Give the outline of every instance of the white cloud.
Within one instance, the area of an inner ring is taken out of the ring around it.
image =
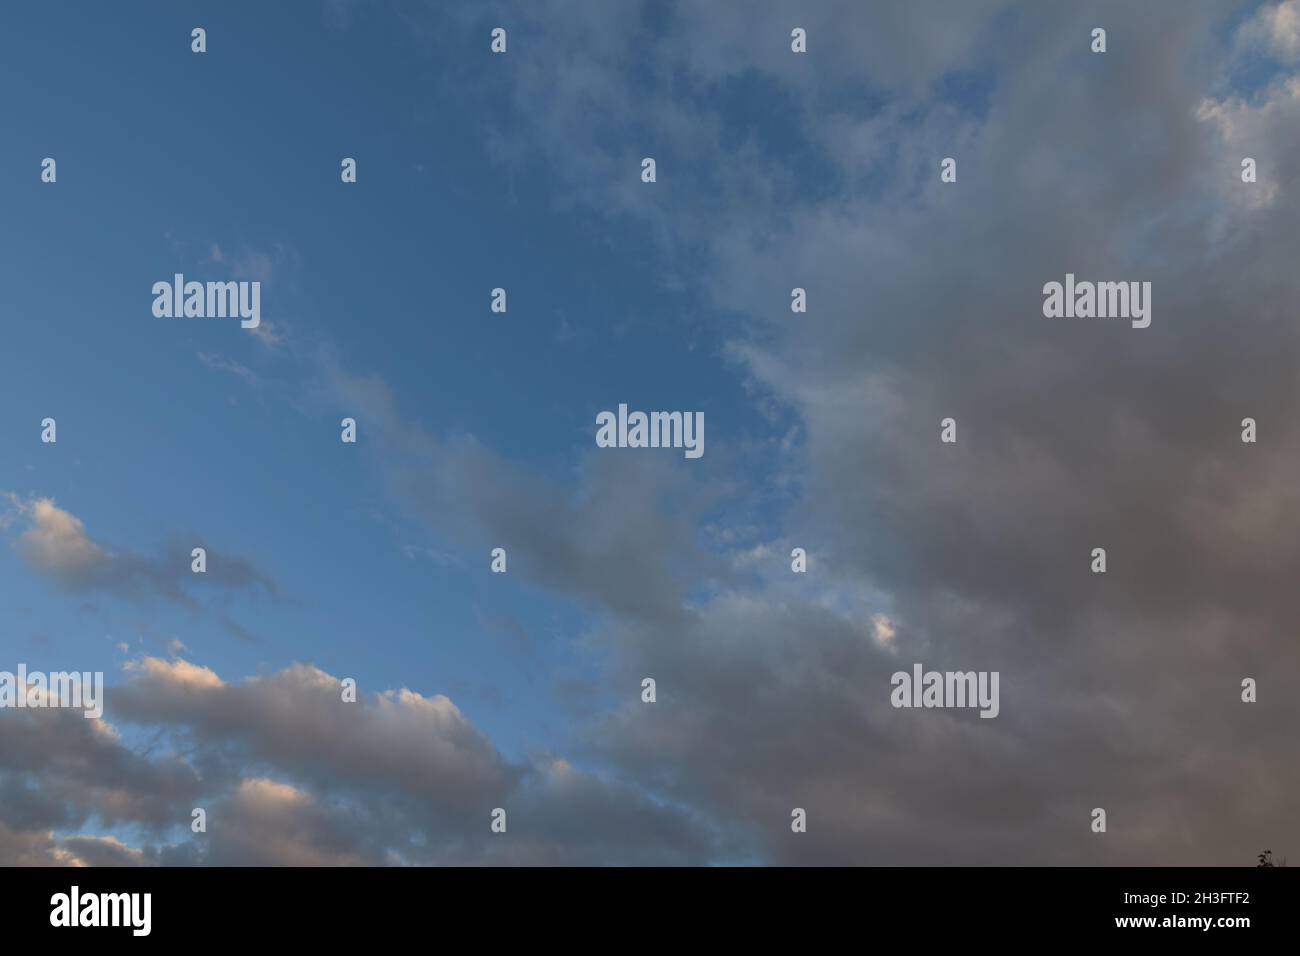
[[[19,545],[24,559],[34,568],[62,575],[79,575],[110,560],[111,556],[87,537],[82,521],[56,505],[52,499],[40,498],[24,503],[23,510],[30,520],[30,527],[20,536]]]

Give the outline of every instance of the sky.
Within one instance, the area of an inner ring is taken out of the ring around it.
[[[104,718],[61,709],[0,709],[0,863],[172,865],[1251,865],[1259,851],[1297,852],[1295,568],[1300,565],[1296,197],[1300,166],[1300,2],[1011,3],[566,0],[476,4],[296,0],[292,3],[30,4],[0,12],[0,276],[4,277],[0,400],[0,670],[104,672]],[[1151,282],[1151,323],[1043,316],[1043,285],[1066,278]],[[893,707],[891,674],[925,668],[1000,674],[1000,713]],[[179,273],[192,280],[260,282],[261,322],[155,316],[151,288]],[[597,447],[596,415],[619,408],[703,413],[706,451]]]

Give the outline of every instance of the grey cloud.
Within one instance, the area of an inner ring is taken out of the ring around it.
[[[126,867],[151,865],[153,854],[139,848],[132,847],[114,838],[98,836],[76,836],[60,840],[61,848],[74,859],[80,866],[109,866]]]
[[[1246,100],[1224,85],[1231,3],[1207,3],[1168,18],[1149,8],[1115,4],[969,9],[970,19],[928,23],[922,5],[893,6],[875,36],[895,46],[883,60],[865,56],[851,17],[810,34],[822,87],[790,76],[796,58],[716,52],[760,49],[755,36],[786,37],[793,13],[745,9],[746,23],[683,36],[679,28],[707,15],[686,4],[655,54],[663,62],[695,62],[700,76],[771,72],[792,95],[791,127],[816,144],[844,187],[823,197],[780,188],[803,168],[749,144],[727,149],[710,103],[674,95],[659,73],[636,94],[611,71],[583,86],[611,108],[635,99],[652,125],[657,102],[677,111],[655,142],[727,171],[733,183],[710,196],[678,183],[647,217],[678,250],[706,247],[698,286],[750,324],[730,351],[762,388],[798,413],[805,439],[790,455],[807,491],[782,537],[809,543],[838,586],[887,594],[897,622],[899,662],[1002,670],[1007,701],[999,720],[966,724],[882,707],[894,662],[861,645],[857,627],[811,603],[748,593],[753,612],[737,616],[727,595],[678,616],[671,631],[631,619],[608,621],[602,636],[622,650],[621,677],[656,673],[666,700],[652,726],[638,709],[592,729],[591,746],[634,778],[740,827],[772,857],[801,862],[1245,862],[1261,844],[1297,835],[1283,800],[1300,782],[1287,748],[1300,711],[1285,693],[1246,707],[1238,699],[1240,677],[1292,672],[1300,661],[1286,634],[1297,609],[1287,570],[1296,564],[1296,397],[1297,335],[1286,320],[1300,291],[1293,267],[1298,118],[1295,94],[1283,78]],[[1152,280],[1154,325],[1043,319],[1041,286],[1071,271],[1082,278]],[[915,91],[974,64],[997,67],[987,115],[968,116],[949,102],[861,115],[827,105],[834,81]],[[580,98],[516,87],[521,114],[535,113],[559,167],[604,176],[600,166],[567,161],[585,133],[564,124]],[[824,830],[790,841],[788,808],[813,802]],[[1086,813],[1096,804],[1118,809],[1117,839],[1090,839]],[[1253,197],[1239,179],[1239,158],[1256,153],[1266,174]],[[779,307],[795,284],[809,288],[810,312],[794,321]],[[1240,419],[1251,415],[1270,433],[1255,446],[1239,442]],[[911,64],[908,31],[924,27],[933,43]],[[959,184],[938,183],[939,158],[958,157]],[[1087,53],[1092,26],[1108,28],[1110,53]],[[1223,780],[1251,781],[1248,800],[1224,800]],[[597,55],[644,31],[623,21],[624,33],[597,41]],[[1090,575],[1089,551],[1108,547],[1110,573]],[[958,419],[958,445],[938,443],[939,419]],[[640,564],[671,561],[647,546],[636,552]]]
[[[690,586],[734,577],[724,563],[697,547],[698,527],[704,514],[727,492],[724,483],[689,479],[679,462],[632,460],[628,456],[582,453],[572,481],[560,482],[530,474],[469,435],[438,438],[402,412],[391,388],[379,377],[356,374],[344,368],[327,349],[318,356],[324,398],[363,417],[385,481],[401,507],[434,535],[457,542],[457,550],[477,549],[486,562],[492,547],[506,548],[509,566],[538,583],[596,607],[641,617],[673,616]],[[659,559],[667,552],[677,556],[671,563]]]
[[[7,711],[0,723],[0,803],[5,821],[32,826],[78,825],[92,815],[107,823],[128,822],[165,829],[188,811],[200,789],[200,780],[193,767],[178,755],[143,756],[125,747],[106,721],[86,719],[79,710],[16,709]]]
[[[60,588],[71,593],[104,593],[135,602],[155,597],[194,611],[202,607],[192,593],[215,585],[221,592],[262,594],[278,601],[286,600],[274,580],[249,560],[208,547],[201,535],[177,536],[168,541],[153,558],[105,544],[91,538],[80,519],[48,498],[25,499],[9,494],[10,507],[0,527],[22,526],[14,546],[28,567],[48,577]],[[207,569],[203,575],[193,573],[191,551],[199,545],[208,550]]]
[[[699,518],[715,501],[720,489],[689,481],[680,470],[665,462],[634,462],[626,456],[585,454],[575,487],[565,487],[528,475],[474,440],[448,443],[434,469],[405,471],[397,483],[431,527],[442,527],[460,516],[464,534],[484,547],[504,546],[512,565],[541,585],[622,614],[641,617],[671,616],[683,600],[688,586],[728,575],[724,565],[699,551],[695,539]]]
[[[470,813],[492,795],[508,789],[515,774],[486,738],[467,722],[449,699],[440,695],[428,698],[403,689],[376,695],[359,692],[357,703],[343,702],[340,680],[312,667],[299,664],[277,673],[232,684],[221,682],[212,671],[183,662],[147,659],[131,664],[133,678],[113,695],[118,714],[132,721],[185,727],[201,741],[233,745],[254,759],[319,783],[352,778],[363,788],[390,789],[419,797],[452,814]]]
[[[333,678],[306,666],[234,685],[172,663],[140,673],[116,699],[130,719],[183,732],[213,767],[260,765],[221,796],[240,828],[214,859],[304,862],[418,861],[1239,864],[1298,835],[1290,803],[1300,781],[1292,754],[1300,707],[1281,682],[1300,664],[1289,629],[1298,607],[1288,575],[1297,558],[1297,363],[1295,243],[1298,105],[1285,81],[1240,98],[1223,79],[1243,43],[1223,32],[1234,4],[1186,7],[970,4],[945,21],[927,4],[878,8],[831,4],[807,13],[818,76],[783,52],[792,15],[772,4],[741,13],[686,3],[657,34],[660,64],[630,85],[622,57],[648,28],[605,4],[519,68],[515,109],[578,200],[649,223],[670,258],[702,254],[694,283],[745,323],[729,351],[758,387],[798,416],[803,440],[785,452],[806,491],[778,538],[807,544],[818,561],[796,585],[779,550],[753,587],[695,536],[718,491],[615,456],[586,462],[571,487],[534,478],[473,441],[439,441],[403,419],[388,387],[325,362],[324,390],[349,398],[377,427],[386,481],[426,525],[511,549],[512,573],[596,608],[612,681],[657,677],[660,700],[592,719],[584,752],[611,775],[583,774],[552,758],[512,764],[445,699],[389,693],[342,710]],[[721,83],[755,73],[788,97],[792,131],[812,144],[836,189],[794,188],[803,167],[749,135],[729,139],[709,97]],[[637,131],[698,166],[727,169],[717,191],[661,190],[658,207],[610,182],[626,158],[601,148],[601,121]],[[1002,672],[1002,715],[896,710],[888,705],[889,674],[911,664]],[[1041,285],[1066,274],[1154,282],[1153,326],[1042,318]],[[58,851],[43,834],[56,825],[11,786],[0,799],[25,829],[0,831],[3,853],[25,861]],[[954,70],[997,69],[986,116],[920,100]],[[74,577],[103,558],[81,545],[31,553]],[[893,654],[866,633],[877,594],[894,624]],[[1242,151],[1258,153],[1266,181],[1251,195],[1237,177]],[[916,109],[833,106],[884,88]],[[780,309],[795,283],[810,288],[810,313],[794,322]],[[484,807],[510,810],[512,840],[491,842]],[[1103,22],[1111,52],[1090,59],[1086,34]],[[1243,446],[1237,432],[1245,415],[1261,420],[1261,442]],[[1238,702],[1240,677],[1261,679],[1259,704]],[[937,160],[957,156],[959,184],[938,183]],[[1109,574],[1088,573],[1091,547],[1109,549]],[[1108,808],[1110,833],[1088,832],[1091,807]],[[957,418],[958,444],[939,444],[938,421]],[[809,810],[808,834],[789,833],[793,806]]]
[[[308,865],[601,863],[627,861],[655,864],[706,861],[712,840],[709,829],[679,809],[659,805],[633,786],[588,773],[553,755],[517,764],[506,761],[444,696],[426,697],[403,689],[360,695],[357,704],[342,703],[337,679],[304,665],[230,684],[210,670],[182,660],[144,659],[131,664],[126,682],[111,689],[112,712],[180,745],[186,757],[129,748],[107,724],[62,711],[28,710],[0,723],[0,861],[12,865]],[[110,837],[66,831],[87,827],[92,821],[139,826],[147,840],[135,848]],[[489,833],[490,813],[497,806],[507,809],[510,839]],[[207,812],[207,831],[194,839],[188,828],[195,805]]]
[[[650,864],[705,859],[709,838],[706,829],[675,809],[660,807],[629,785],[601,781],[555,757],[517,765],[506,760],[445,696],[426,697],[405,689],[359,694],[357,703],[343,703],[338,679],[305,665],[230,685],[211,671],[185,662],[146,659],[131,666],[132,679],[113,695],[115,710],[128,721],[180,731],[191,747],[223,765],[242,767],[244,778],[213,817],[227,820],[207,860],[337,864],[399,862],[520,863],[567,861],[608,862],[619,858],[607,849],[620,844]],[[512,829],[523,839],[495,842],[488,829],[490,811],[497,806],[507,809]],[[628,832],[658,835],[643,847]],[[571,843],[568,837],[575,829],[587,829],[585,839]],[[262,833],[282,833],[282,840],[262,839]],[[292,815],[292,827],[278,822]]]
[[[50,866],[59,865],[66,861],[61,859],[52,833],[48,831],[15,829],[0,821],[0,861],[12,866]]]

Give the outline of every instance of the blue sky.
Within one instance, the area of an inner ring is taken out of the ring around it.
[[[436,435],[469,433],[529,470],[570,481],[576,452],[590,444],[595,412],[623,401],[638,407],[704,409],[710,435],[767,431],[720,356],[719,316],[685,291],[636,222],[610,223],[563,205],[540,162],[518,175],[491,165],[481,115],[501,107],[479,89],[499,63],[454,35],[423,51],[389,21],[339,32],[299,9],[204,9],[210,53],[191,54],[187,38],[195,12],[183,7],[126,20],[108,9],[73,19],[34,15],[10,62],[16,75],[44,76],[38,94],[13,98],[6,174],[24,185],[13,193],[5,257],[24,282],[9,303],[14,314],[44,317],[11,323],[10,355],[60,354],[58,363],[20,362],[4,378],[6,488],[52,498],[83,520],[93,538],[144,553],[176,533],[249,558],[281,585],[284,602],[236,600],[229,614],[257,640],[234,641],[211,616],[91,596],[93,611],[52,588],[32,588],[12,551],[4,552],[6,603],[30,608],[31,622],[12,636],[32,662],[73,652],[87,669],[117,670],[116,642],[152,644],[176,637],[217,671],[251,673],[305,659],[371,686],[455,687],[461,707],[511,753],[565,742],[567,721],[554,699],[553,676],[593,677],[592,664],[571,649],[584,624],[578,608],[487,572],[488,557],[411,520],[384,487],[365,415],[311,394],[316,349],[328,349],[349,374],[386,382],[406,418]],[[153,318],[149,287],[178,271],[200,280],[234,278],[241,267],[264,282],[263,316],[292,343],[269,350],[233,323]],[[60,163],[56,190],[23,172],[36,152]],[[338,419],[349,412],[360,418],[359,446],[340,443]],[[483,626],[486,618],[516,620],[527,646]],[[200,353],[247,368],[256,383],[202,363]],[[58,445],[39,443],[39,421],[50,414],[59,422]],[[360,163],[356,186],[338,181],[344,155]],[[490,289],[507,288],[508,314],[488,311]],[[406,546],[440,555],[409,558]],[[454,69],[470,88],[444,80]]]
[[[0,606],[6,607],[2,668],[104,670],[118,744],[57,724],[50,752],[86,753],[87,772],[0,779],[0,857],[119,862],[1223,862],[1296,834],[1279,797],[1296,779],[1279,758],[1294,707],[1272,699],[1244,712],[1234,693],[1242,673],[1277,672],[1296,660],[1277,636],[1291,609],[1276,571],[1290,560],[1285,482],[1296,448],[1282,435],[1247,459],[1215,438],[1247,412],[1285,419],[1296,341],[1278,322],[1239,336],[1220,319],[1271,321],[1293,313],[1288,269],[1300,4],[1086,4],[1052,10],[995,0],[966,4],[754,3],[329,3],[50,4],[6,10],[0,37],[0,257],[6,278],[0,409]],[[1066,272],[1154,279],[1157,316],[1148,334],[1042,320],[1039,288]],[[888,674],[913,662],[1001,670],[1007,698],[997,721],[903,713],[888,706]],[[707,453],[595,448],[595,414],[618,407],[704,412]],[[151,286],[180,272],[189,280],[260,280],[262,323],[153,317]],[[1261,781],[1253,814],[1218,819],[1212,843],[1189,844],[1217,818],[1216,774]],[[95,543],[99,578],[33,558],[33,540],[64,550]],[[1106,799],[1127,828],[1105,845],[1070,823]],[[1105,590],[1073,573],[1099,537],[1122,570]],[[352,712],[329,709],[316,674],[356,678],[365,698]],[[518,813],[518,843],[486,843],[486,810],[501,803]],[[205,845],[184,825],[200,800],[221,820]],[[1180,734],[1203,713],[1217,721],[1191,754]],[[285,846],[257,835],[283,831],[282,810],[303,823]],[[1259,158],[1259,188],[1242,191],[1241,156]],[[647,711],[638,696],[643,675],[659,680],[660,702]],[[189,575],[188,549],[208,548],[210,575]],[[959,418],[959,445],[939,446],[938,421]],[[818,822],[791,843],[791,806]],[[808,28],[809,54],[789,52],[793,25]],[[1153,701],[1145,674],[1164,667],[1171,678]],[[792,547],[813,556],[809,575],[791,574]],[[508,54],[488,52],[495,25],[509,28]],[[507,548],[510,572],[489,573],[491,548]],[[793,287],[808,288],[809,313],[790,313]],[[358,420],[357,444],[338,440],[343,416]],[[939,182],[945,156],[958,157],[958,183]],[[658,182],[640,182],[641,157],[656,157]],[[1088,49],[1095,26],[1108,28],[1109,52]],[[58,183],[40,182],[42,158],[58,160]],[[492,288],[507,289],[508,313],[489,311]],[[358,183],[340,182],[342,158],[357,159]],[[58,444],[39,441],[45,417],[58,420]],[[207,29],[207,53],[190,52],[193,27]]]

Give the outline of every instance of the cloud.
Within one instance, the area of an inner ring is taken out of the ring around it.
[[[295,665],[271,676],[252,678],[235,685],[223,684],[212,671],[178,660],[147,658],[128,667],[134,679],[115,693],[117,712],[136,722],[182,726],[198,739],[234,745],[243,755],[318,782],[354,780],[432,802],[450,813],[470,813],[509,787],[517,773],[444,695],[426,696],[404,689],[360,696],[356,703],[343,702],[340,680],[308,665]]]
[[[27,509],[30,515],[30,526],[19,538],[20,553],[30,566],[69,581],[85,580],[113,559],[86,536],[83,523],[73,515],[57,507],[51,499],[35,499],[19,507]]]
[[[249,778],[241,781],[233,795],[213,812],[213,833],[221,833],[205,862],[211,865],[253,866],[325,866],[374,865],[383,861],[373,846],[368,847],[362,843],[363,835],[350,826],[346,816],[334,813],[306,791],[265,778]]]
[[[144,851],[129,846],[112,836],[80,836],[60,838],[50,831],[25,831],[13,830],[0,821],[0,860],[7,866],[68,866],[72,867],[113,866],[129,867],[147,865],[148,861]]]
[[[355,704],[342,701],[339,679],[306,665],[232,682],[191,661],[144,658],[126,663],[127,682],[109,688],[109,705],[116,717],[149,731],[150,748],[137,753],[108,723],[57,710],[26,710],[0,721],[0,862],[11,864],[340,865],[428,863],[499,863],[704,862],[712,836],[687,813],[660,805],[631,785],[591,775],[554,756],[512,764],[442,695],[426,696],[406,688],[360,693]],[[97,823],[136,825],[144,840],[135,848],[107,835],[65,833]],[[509,837],[490,833],[491,810],[507,809]],[[189,829],[192,807],[205,808],[208,830],[196,838]]]
[[[0,821],[0,859],[6,866],[47,866],[70,865],[75,861],[73,855],[62,850],[55,841],[53,833],[49,831],[31,831],[15,830]]]
[[[182,660],[164,661],[158,658],[146,657],[139,660],[127,662],[123,667],[128,673],[136,675],[150,693],[163,692],[174,689],[185,693],[217,690],[225,686],[219,677],[211,669]]]
[[[69,855],[69,864],[77,866],[109,866],[130,867],[147,865],[147,859],[143,850],[129,846],[117,838],[109,836],[78,836],[66,838],[60,841],[62,849]]]
[[[27,567],[47,577],[63,590],[73,593],[102,592],[136,602],[153,596],[195,611],[200,606],[190,590],[214,585],[228,592],[262,594],[274,600],[284,600],[275,581],[251,562],[237,556],[209,550],[207,571],[202,575],[191,572],[191,542],[175,538],[154,558],[103,545],[88,536],[83,521],[48,498],[22,498],[9,492],[7,516],[0,529],[20,522],[25,526],[14,545]],[[191,540],[203,541],[200,536],[191,536]]]
[[[545,481],[493,451],[471,435],[438,436],[403,413],[393,388],[379,376],[350,372],[332,351],[323,347],[316,356],[324,400],[365,422],[367,441],[382,469],[387,487],[406,514],[415,516],[430,533],[455,542],[455,552],[505,547],[509,563],[542,585],[596,607],[647,617],[672,616],[689,586],[734,577],[726,562],[695,547],[698,522],[726,490],[722,484],[689,479],[671,463],[588,452],[580,456],[574,481]],[[675,565],[658,560],[665,552],[678,555]]]
[[[561,197],[644,227],[715,312],[735,319],[726,354],[762,403],[788,411],[799,427],[774,467],[798,476],[799,496],[774,527],[701,535],[718,500],[753,487],[728,488],[625,456],[584,457],[564,480],[545,480],[472,438],[435,436],[404,415],[394,389],[321,350],[313,367],[324,395],[364,417],[389,490],[431,533],[509,548],[512,572],[591,611],[587,641],[602,651],[602,685],[633,687],[653,675],[659,697],[588,717],[577,753],[510,759],[445,696],[395,687],[342,703],[337,678],[306,663],[239,681],[186,661],[138,660],[109,699],[117,720],[182,741],[185,758],[147,757],[91,730],[33,731],[42,749],[3,725],[0,854],[24,861],[74,853],[54,836],[95,817],[183,823],[198,780],[214,813],[207,841],[141,847],[145,859],[311,862],[1241,863],[1296,834],[1294,737],[1300,703],[1269,680],[1300,665],[1289,630],[1300,606],[1288,574],[1300,558],[1299,442],[1285,424],[1299,418],[1296,248],[1297,78],[1283,71],[1254,91],[1232,86],[1232,59],[1254,44],[1289,62],[1292,4],[1265,7],[1232,36],[1233,4],[1209,1],[1160,18],[1133,7],[965,5],[809,6],[809,58],[787,53],[791,13],[782,5],[677,4],[646,57],[647,21],[591,2],[547,51],[498,77],[512,100],[497,113],[513,135],[488,140],[505,171],[543,155]],[[1065,275],[1153,281],[1152,328],[1043,320],[1041,285]],[[889,676],[916,661],[930,668],[1001,672],[1001,715],[892,709]],[[24,506],[24,559],[58,581],[97,581],[122,557],[87,537],[77,518]],[[651,147],[676,170],[650,198],[625,172]],[[729,114],[726,93],[765,105],[783,131]],[[782,308],[796,282],[810,290],[810,312],[794,321]],[[817,556],[806,577],[789,573],[790,541]],[[522,15],[511,43],[547,29],[545,11]],[[1086,48],[1101,9],[1112,49],[1101,58]],[[1258,190],[1240,182],[1240,157],[1259,154]],[[508,809],[509,835],[488,834],[488,811]],[[958,157],[958,183],[939,183],[937,159]],[[1261,679],[1259,704],[1238,700],[1243,676]],[[1259,417],[1261,442],[1240,443],[1239,421]],[[1088,831],[1091,807],[1108,808],[1110,833]],[[938,422],[957,418],[958,444],[939,443]],[[1088,571],[1094,546],[1108,548],[1107,575]],[[808,809],[808,833],[790,833],[791,808]],[[491,12],[454,13],[466,30]],[[13,774],[32,764],[35,792]]]
[[[108,720],[88,720],[78,711],[58,709],[7,710],[0,724],[0,821],[27,829],[77,828],[92,818],[107,824],[134,823],[161,830],[186,817],[201,788],[201,777],[193,766],[179,755],[145,756],[127,748]]]
[[[448,441],[439,448],[436,468],[399,469],[394,484],[431,528],[445,529],[458,523],[465,538],[481,546],[505,546],[512,566],[546,588],[574,597],[592,606],[650,619],[673,615],[690,585],[731,576],[723,561],[700,551],[694,544],[698,519],[720,495],[720,489],[687,480],[668,462],[631,461],[628,457],[589,454],[582,459],[576,482],[567,487],[531,476],[473,439]],[[666,553],[677,555],[676,563],[660,560]]]
[[[201,352],[196,354],[200,362],[207,367],[219,371],[223,371],[234,375],[250,386],[256,386],[259,382],[259,378],[255,372],[240,363],[210,352]],[[258,329],[262,328],[259,324]]]
[[[787,54],[788,9],[684,4],[658,28],[652,63],[634,52],[647,24],[599,13],[571,35],[583,68],[543,57],[510,74],[515,141],[541,145],[557,175],[596,185],[564,190],[659,236],[667,258],[696,256],[692,284],[739,324],[727,351],[758,392],[796,415],[804,440],[790,451],[803,493],[779,537],[812,545],[837,591],[882,594],[890,608],[825,605],[814,573],[793,598],[779,558],[757,589],[714,578],[704,601],[655,589],[656,616],[610,600],[593,641],[619,650],[611,681],[655,674],[662,697],[652,724],[634,707],[590,729],[588,744],[627,776],[742,833],[756,858],[801,862],[1242,862],[1272,834],[1297,835],[1282,796],[1300,785],[1286,739],[1300,712],[1285,695],[1248,707],[1238,700],[1240,677],[1295,669],[1300,660],[1285,634],[1298,609],[1285,571],[1297,562],[1299,445],[1284,429],[1300,412],[1293,390],[1300,344],[1289,320],[1300,292],[1294,242],[1298,77],[1280,73],[1255,95],[1225,85],[1226,66],[1245,40],[1228,32],[1235,4],[1203,3],[1169,21],[1120,4],[1104,7],[1111,52],[1094,57],[1086,46],[1097,12],[1064,6],[967,5],[950,21],[913,4],[862,13],[831,3],[798,13],[810,25],[807,60]],[[905,661],[1002,671],[1005,702],[997,721],[967,721],[888,708],[888,673]],[[1153,281],[1155,317],[1151,330],[1042,320],[1041,285],[1066,274]],[[647,196],[615,184],[637,143],[703,172]],[[789,139],[768,145],[761,122],[731,132],[720,93],[731,83],[777,104]],[[656,539],[628,551],[645,582],[700,558],[693,541]],[[523,477],[493,504],[516,520],[551,502]],[[1290,59],[1290,4],[1260,13],[1273,54]],[[1096,841],[1083,824],[1092,805],[1121,807],[1122,837]],[[1242,445],[1239,421],[1249,414],[1275,422],[1267,443]],[[790,807],[806,805],[825,830],[790,839]],[[810,312],[796,322],[781,308],[794,284],[809,288]],[[1220,779],[1251,781],[1250,801],[1223,801]],[[530,578],[567,594],[600,576],[583,567],[572,582]],[[1092,576],[1087,555],[1098,544],[1109,548],[1110,573]],[[540,522],[554,555],[576,535]],[[958,157],[959,183],[939,183],[939,158]],[[1260,184],[1241,183],[1240,158],[1259,158]],[[939,444],[939,420],[956,416],[959,443]]]
[[[608,652],[610,685],[656,677],[661,700],[598,716],[584,730],[585,754],[639,791],[705,820],[723,859],[797,863],[1236,863],[1294,829],[1282,795],[1297,789],[1285,731],[1300,715],[1285,697],[1248,708],[1237,700],[1240,676],[1296,667],[1296,651],[1278,639],[1296,612],[1284,571],[1296,563],[1296,442],[1277,432],[1266,447],[1239,443],[1239,419],[1262,410],[1284,422],[1300,413],[1290,392],[1300,344],[1281,324],[1300,290],[1289,266],[1294,199],[1274,185],[1297,178],[1292,77],[1280,76],[1250,101],[1224,86],[1230,3],[1205,3],[1169,22],[1119,5],[1105,9],[1111,49],[1104,60],[1087,52],[1094,12],[972,4],[947,19],[918,4],[879,10],[830,3],[803,10],[812,50],[806,61],[789,54],[787,9],[684,4],[660,26],[653,59],[636,52],[648,25],[595,4],[562,38],[574,55],[526,59],[507,75],[513,141],[542,149],[565,197],[646,227],[714,308],[739,320],[726,352],[760,398],[794,413],[802,440],[782,450],[802,492],[770,546],[698,537],[719,489],[639,461],[584,458],[567,486],[554,486],[471,439],[437,439],[404,418],[391,387],[336,365],[325,380],[376,425],[389,484],[430,528],[510,548],[512,572],[595,611],[590,643]],[[1044,322],[1040,288],[1065,274],[1154,282],[1153,329]],[[1000,718],[890,708],[889,675],[917,660],[932,668],[1000,670],[1004,697]],[[734,129],[722,93],[740,90],[774,104],[798,150],[756,122]],[[667,179],[652,201],[620,172],[648,149],[700,175]],[[1260,153],[1263,189],[1244,193],[1238,163],[1245,148]],[[785,557],[793,540],[818,555],[809,575],[793,581]],[[1110,806],[1116,839],[1096,840],[1085,824],[1092,806]],[[795,283],[810,289],[810,312],[794,324],[781,308]],[[1223,801],[1219,780],[1253,781],[1249,803]],[[1104,543],[1113,563],[1105,579],[1090,574],[1087,556]],[[959,157],[958,184],[939,183],[938,159]],[[940,445],[938,422],[956,416],[959,443]],[[809,809],[809,833],[789,833],[792,807]],[[521,160],[504,140],[492,140],[507,171]]]
[[[258,326],[252,329],[248,330],[257,342],[267,349],[276,349],[289,341],[287,334],[284,330],[283,323],[262,319]]]
[[[1237,37],[1239,46],[1249,49],[1263,49],[1285,63],[1293,63],[1300,59],[1300,0],[1286,0],[1282,2],[1263,5],[1250,20],[1241,27]]]

